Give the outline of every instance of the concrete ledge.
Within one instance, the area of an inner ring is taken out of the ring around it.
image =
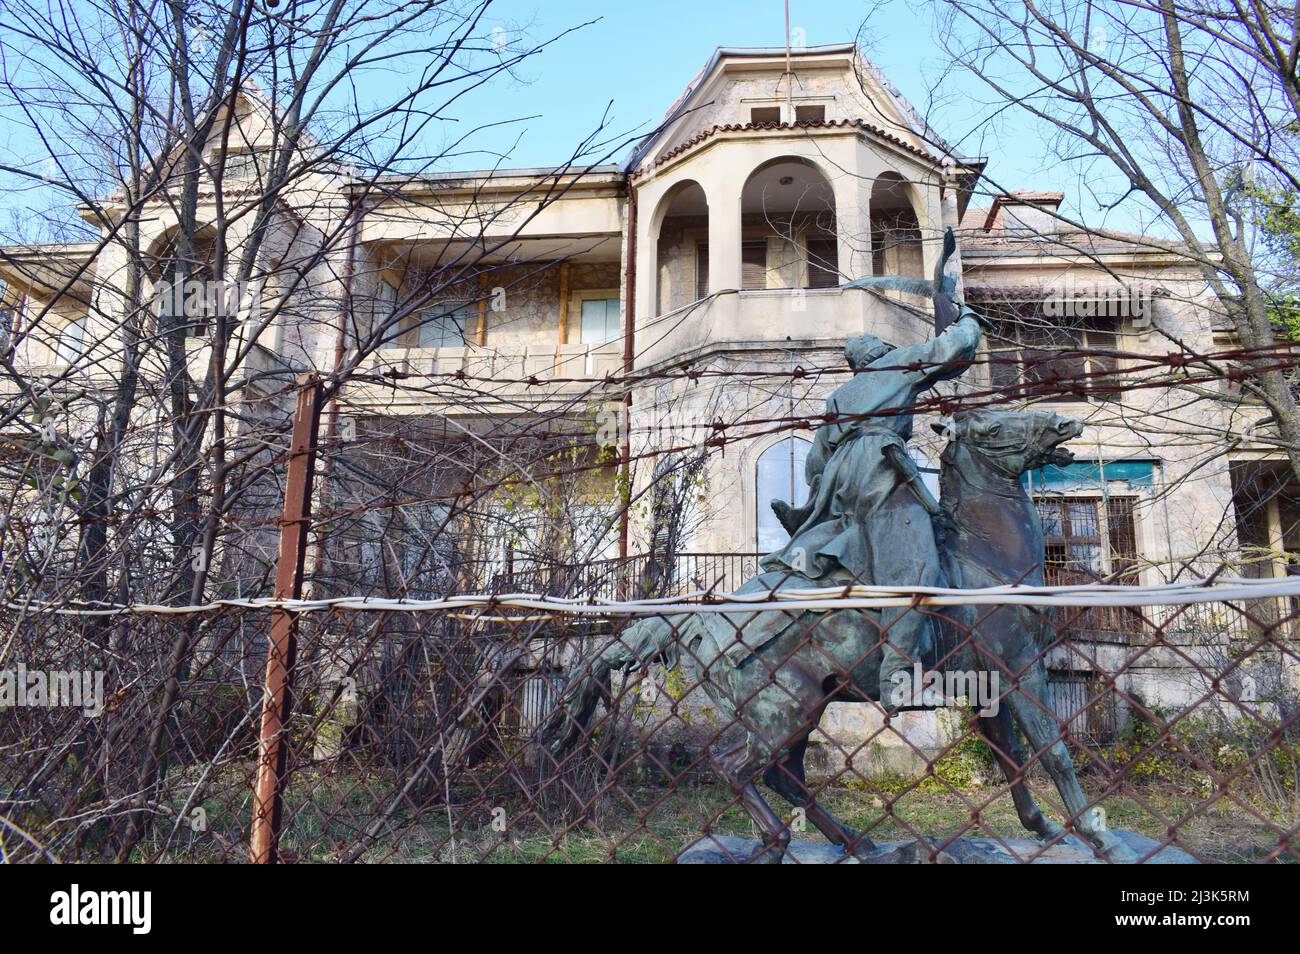
[[[1106,864],[1091,849],[1072,835],[1043,852],[1041,844],[1031,839],[1005,839],[1001,842],[986,838],[961,837],[943,849],[960,864],[1017,864],[1032,858],[1034,864]],[[676,864],[728,864],[743,863],[762,847],[760,841],[731,836],[705,836],[684,849],[677,859]],[[1134,832],[1116,829],[1111,832],[1119,837],[1147,864],[1197,864],[1197,860],[1185,851],[1172,846],[1161,847],[1151,838]],[[822,840],[796,839],[791,842],[783,864],[858,864],[858,860],[846,856],[840,848]],[[907,845],[907,841],[877,842],[882,851],[889,851]]]

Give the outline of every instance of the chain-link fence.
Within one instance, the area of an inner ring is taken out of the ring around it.
[[[870,596],[803,609],[745,609],[743,604],[685,603],[662,613],[508,598],[429,608],[318,607],[299,615],[292,712],[281,736],[287,754],[279,780],[278,859],[305,862],[659,861],[717,855],[729,861],[771,860],[789,838],[834,857],[950,860],[1164,860],[1176,849],[1202,861],[1295,860],[1300,807],[1295,618],[1244,585],[1242,598],[1208,603],[1123,608],[1134,634],[1124,646],[1089,644],[1065,636],[1080,608],[998,604],[916,607],[934,622],[935,643],[915,667],[950,704],[932,710],[869,702],[887,632]],[[17,701],[0,725],[0,805],[9,860],[243,861],[249,857],[270,610],[228,608],[176,615],[10,615],[7,626],[27,663],[10,677]],[[1015,616],[1042,618],[1048,636],[1008,658],[1003,637]],[[156,664],[182,644],[190,650],[175,680]],[[809,860],[807,846],[787,856]]]

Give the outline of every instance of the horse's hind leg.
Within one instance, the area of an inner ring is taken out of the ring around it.
[[[1012,722],[1010,709],[1003,704],[995,715],[977,718],[976,723],[980,732],[994,753],[1010,785],[1011,792],[1018,816],[1024,827],[1048,841],[1063,834],[1062,827],[1044,815],[1032,795],[1025,781],[1023,756]]]
[[[804,761],[808,739],[806,734],[798,743],[789,749],[784,759],[769,767],[764,775],[765,783],[794,806],[804,808],[805,817],[830,841],[844,848],[846,852],[860,858],[869,856],[877,852],[877,847],[869,837],[846,826],[816,801],[806,784]]]
[[[755,734],[746,731],[741,739],[719,752],[713,753],[711,757],[715,768],[726,780],[762,833],[763,847],[748,860],[753,863],[781,864],[790,839],[789,829],[764,800],[754,784],[754,778],[768,757]]]
[[[1088,808],[1088,801],[1078,781],[1067,747],[1061,739],[1055,718],[1049,715],[1042,700],[1046,699],[1046,678],[1044,668],[1039,661],[1020,677],[1019,684],[1003,701],[1010,706],[1016,722],[1052,777],[1075,827],[1110,861],[1126,863],[1136,861],[1136,855],[1114,834],[1106,830],[1099,811]]]

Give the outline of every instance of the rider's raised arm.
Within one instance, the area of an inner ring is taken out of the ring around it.
[[[917,373],[927,387],[940,381],[952,379],[964,373],[975,356],[982,336],[981,326],[972,312],[966,310],[960,319],[952,324],[941,334],[932,340],[896,350],[889,358],[890,365],[919,365]]]

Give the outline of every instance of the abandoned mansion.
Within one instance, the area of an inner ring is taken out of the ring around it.
[[[1234,346],[1197,272],[1164,242],[1078,225],[1049,180],[1009,193],[989,186],[984,160],[954,150],[850,43],[793,49],[718,48],[652,131],[618,164],[411,174],[316,163],[281,193],[229,322],[196,317],[185,340],[195,382],[223,361],[224,395],[248,434],[293,408],[292,385],[313,371],[330,385],[322,425],[321,508],[346,544],[309,555],[337,592],[539,591],[608,597],[736,588],[788,537],[768,503],[805,501],[804,461],[830,391],[847,379],[844,342],[865,331],[899,345],[934,335],[929,299],[846,284],[870,275],[932,276],[949,228],[954,230],[960,296],[993,324],[971,369],[923,399],[910,448],[925,480],[936,481],[944,439],[930,427],[962,407],[1035,405],[1082,421],[1071,464],[1026,475],[1045,528],[1050,581],[1162,582],[1231,564],[1249,576],[1287,576],[1300,558],[1300,493],[1276,447],[1254,438],[1264,411],[1238,400],[1225,381],[1184,388],[1156,358],[1181,349],[1208,355]],[[91,241],[3,248],[0,273],[14,366],[55,393],[88,393],[119,361],[122,312],[174,277],[179,207],[164,190],[144,204],[132,250],[118,241],[120,223],[87,213]],[[240,202],[260,201],[278,114],[253,88],[230,103],[230,121],[209,146],[225,175],[197,193],[199,229],[186,275],[212,276],[214,257],[238,263],[254,217],[235,214]],[[1049,664],[1062,713],[1091,693],[1092,671],[1143,638],[1140,615],[1091,608],[1068,623],[1076,650],[1062,649]],[[1124,669],[1128,686],[1156,706],[1191,694],[1175,654],[1162,650]],[[249,539],[225,554],[211,585],[231,594],[253,592],[265,581],[274,546]],[[1092,707],[1085,730],[1104,736],[1117,716]],[[283,487],[274,482],[251,512],[275,513]],[[1220,624],[1202,613],[1189,641]],[[90,412],[68,428],[102,426]],[[215,330],[230,332],[214,359]]]

